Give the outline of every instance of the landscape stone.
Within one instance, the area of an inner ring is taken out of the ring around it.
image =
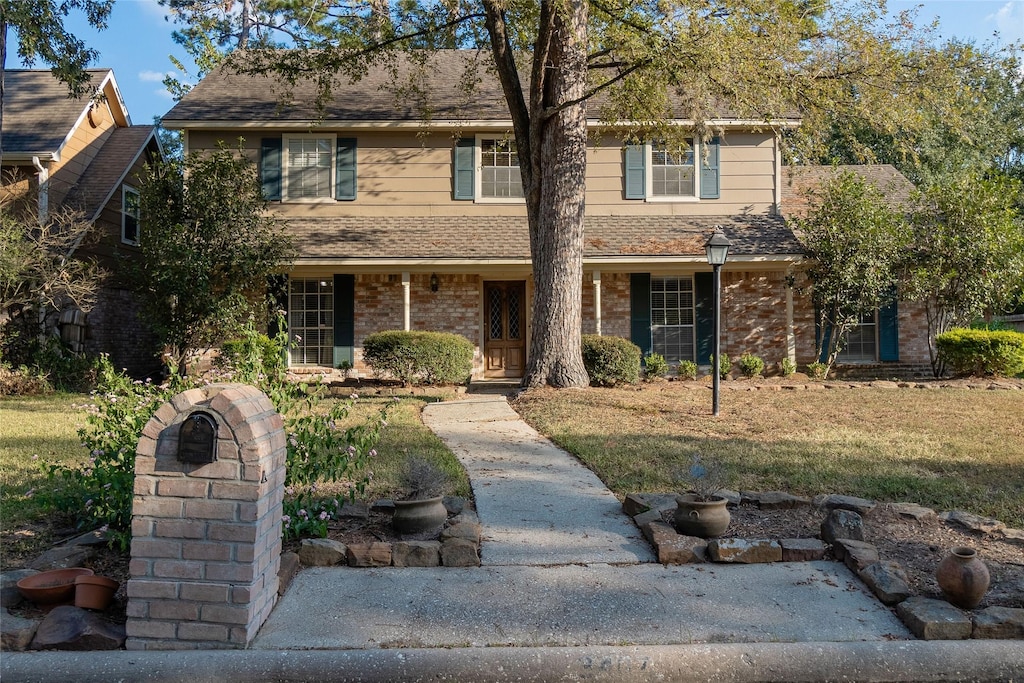
[[[479,525],[480,524],[478,514],[471,508],[465,507],[462,512],[453,517],[449,521],[450,524],[468,523]]]
[[[347,562],[350,567],[384,567],[392,565],[392,547],[390,543],[380,542],[371,542],[373,543],[349,544],[346,548],[346,554]]]
[[[856,512],[845,509],[833,509],[821,524],[820,528],[822,540],[828,543],[834,543],[839,539],[864,540],[864,529],[862,516]]]
[[[77,537],[68,541],[61,545],[68,546],[80,545],[101,547],[107,545],[109,541],[107,532],[98,529],[84,533]]]
[[[481,527],[478,523],[466,522],[459,522],[449,526],[441,531],[441,540],[452,538],[463,538],[479,545],[481,533]]]
[[[99,616],[84,609],[68,605],[55,607],[40,623],[30,645],[30,649],[47,650],[116,650],[122,647],[126,638],[124,625],[110,623]]]
[[[786,562],[809,561],[815,561],[822,560],[825,555],[825,545],[820,539],[802,538],[795,539],[781,539],[780,543],[783,555],[782,560]]]
[[[1006,525],[1000,521],[992,518],[988,518],[962,511],[949,511],[938,514],[939,520],[952,524],[961,526],[969,530],[987,534],[1004,529]]]
[[[99,552],[97,547],[86,545],[71,545],[52,548],[45,552],[29,564],[30,568],[40,570],[61,569],[65,568],[80,567],[96,558]]]
[[[278,574],[279,581],[278,592],[278,596],[283,596],[300,568],[300,560],[298,554],[293,552],[285,552],[281,554],[280,563],[280,568]]]
[[[457,496],[444,496],[442,501],[449,515],[459,515],[463,510],[465,508],[466,502],[465,498]]]
[[[6,608],[11,607],[16,607],[23,603],[25,599],[16,585],[18,581],[29,576],[39,573],[37,570],[29,569],[19,569],[17,570],[11,570],[0,574],[0,607]]]
[[[366,503],[361,501],[352,501],[346,500],[340,510],[338,511],[337,516],[340,518],[367,519],[369,517],[370,509]]]
[[[980,639],[1024,639],[1024,608],[1014,608],[995,606],[991,606],[975,614],[974,619],[973,638]]]
[[[387,514],[393,514],[395,509],[394,501],[390,499],[378,499],[371,505],[371,511],[376,512],[381,512]]]
[[[661,521],[663,520],[663,511],[656,509],[652,509],[638,514],[633,518],[635,524],[641,529],[646,525],[652,522]]]
[[[448,567],[472,567],[479,566],[480,562],[476,544],[464,539],[457,538],[453,538],[444,541],[441,546],[441,557],[442,565]]]
[[[342,543],[332,539],[319,538],[302,539],[298,553],[298,558],[303,566],[331,566],[344,562],[347,554],[346,546]]]
[[[658,562],[665,565],[674,565],[705,562],[707,554],[707,540],[697,537],[677,535],[673,538],[666,539],[656,545],[658,554]]]
[[[915,596],[900,603],[897,607],[897,613],[914,635],[923,640],[961,640],[971,638],[972,624],[969,616],[957,608],[944,601]]]
[[[628,516],[633,517],[649,511],[656,510],[674,509],[676,506],[675,501],[676,493],[633,493],[627,495],[623,503],[623,510]]]
[[[754,540],[729,538],[731,539],[712,539],[708,541],[708,555],[713,562],[754,564],[755,563],[766,563],[782,561],[782,548],[778,541],[765,539]]]
[[[742,498],[740,492],[728,489],[721,489],[715,494],[726,499],[727,501],[727,505],[733,507],[740,505]]]
[[[1001,539],[1015,545],[1024,545],[1024,530],[1008,527],[1000,530],[999,533]]]
[[[741,502],[754,504],[761,509],[790,509],[811,505],[811,499],[806,497],[792,495],[788,493],[776,491],[769,492],[741,492]]]
[[[843,495],[829,494],[816,496],[813,500],[814,505],[817,507],[830,510],[839,509],[847,510],[855,512],[862,516],[867,514],[873,510],[877,505],[874,501],[862,498]]]
[[[0,621],[0,649],[7,651],[22,651],[27,649],[34,636],[38,626],[38,621],[21,617],[4,610],[3,617]]]
[[[679,535],[676,531],[673,526],[659,519],[649,522],[641,527],[645,537],[651,545],[656,546],[662,543],[675,540]]]
[[[858,572],[858,575],[882,603],[891,606],[899,603],[907,599],[912,595],[909,585],[909,578],[904,570],[898,563],[890,561],[881,561],[869,565]]]
[[[838,559],[843,560],[848,567],[856,573],[869,565],[879,561],[879,556],[877,548],[869,543],[852,539],[837,539],[833,545],[833,550]]]
[[[919,522],[926,523],[936,522],[938,518],[936,513],[933,509],[922,506],[915,503],[903,502],[893,503],[888,505],[898,516],[908,519],[913,519]]]
[[[441,541],[400,541],[393,544],[392,549],[392,565],[396,567],[435,567],[440,566]]]

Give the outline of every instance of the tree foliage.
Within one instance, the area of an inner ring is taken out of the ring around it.
[[[945,366],[936,348],[936,337],[955,327],[965,327],[986,312],[998,314],[1012,310],[1024,292],[1024,219],[1014,202],[1020,191],[1020,183],[1001,174],[987,179],[975,173],[964,173],[931,185],[919,198],[912,217],[913,247],[909,255],[905,288],[906,297],[923,301],[926,313],[931,364],[935,376],[941,376]]]
[[[268,275],[281,270],[292,255],[290,242],[278,221],[264,214],[265,203],[253,164],[223,147],[206,155],[194,153],[181,160],[172,160],[148,167],[141,184],[140,258],[125,261],[125,268],[141,300],[143,318],[170,350],[170,360],[183,372],[190,355],[205,345],[221,339],[260,309]]]
[[[525,385],[584,386],[588,383],[579,348],[587,119],[599,117],[625,137],[670,139],[692,134],[705,139],[717,134],[714,120],[738,119],[766,129],[799,116],[804,124],[786,138],[792,157],[802,159],[817,158],[824,133],[841,121],[891,136],[897,149],[911,146],[929,111],[942,112],[952,131],[966,130],[972,123],[970,111],[944,106],[957,81],[950,55],[929,47],[927,30],[916,27],[914,13],[886,14],[884,0],[831,3],[824,0],[727,0],[711,3],[701,0],[576,0],[535,2],[526,0],[345,1],[287,4],[249,0],[250,17],[266,17],[266,25],[288,34],[283,42],[295,50],[279,51],[271,40],[255,46],[238,35],[233,46],[245,46],[244,57],[226,60],[231,69],[272,75],[285,86],[309,79],[318,85],[321,102],[375,65],[395,70],[395,51],[405,51],[407,59],[423,64],[426,51],[442,47],[473,48],[488,58],[486,71],[468,70],[464,79],[467,92],[483,77],[500,82],[512,121],[526,201],[535,284],[531,351]],[[199,30],[189,38],[199,51],[225,44],[216,40],[218,26],[181,14],[184,21]],[[429,79],[416,85],[424,102],[429,103]]]
[[[872,313],[893,300],[900,275],[903,255],[909,243],[909,230],[903,215],[886,203],[884,193],[855,173],[847,171],[837,174],[809,197],[810,208],[806,217],[793,219],[802,236],[809,261],[807,270],[819,333],[816,345],[816,355],[826,365],[826,373],[833,366],[847,336],[863,315]]]

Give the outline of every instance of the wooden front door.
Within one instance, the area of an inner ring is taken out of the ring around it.
[[[522,378],[524,372],[526,356],[526,317],[525,282],[519,281],[509,282],[486,282],[484,287],[485,307],[485,339],[484,348],[486,377]]]

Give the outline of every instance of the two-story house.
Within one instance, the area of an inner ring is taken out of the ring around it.
[[[520,378],[530,351],[532,284],[527,222],[511,121],[499,85],[485,74],[471,95],[462,89],[465,53],[441,50],[422,68],[416,88],[394,87],[386,70],[372,70],[360,81],[336,84],[332,98],[318,111],[313,84],[300,82],[286,97],[274,80],[217,70],[204,79],[164,117],[164,127],[183,130],[186,150],[211,149],[220,142],[238,146],[258,165],[271,210],[287,220],[300,252],[288,277],[288,325],[295,346],[289,360],[292,369],[324,369],[351,362],[361,372],[361,342],[369,333],[389,329],[437,330],[462,334],[476,344],[475,378]],[[583,302],[583,332],[626,337],[673,362],[686,359],[708,364],[712,339],[712,275],[703,244],[719,225],[733,244],[723,274],[723,351],[730,355],[755,352],[772,365],[786,356],[804,364],[814,359],[814,315],[809,304],[792,285],[799,272],[802,247],[782,216],[783,171],[778,132],[799,121],[758,122],[726,117],[710,122],[717,136],[707,143],[691,138],[689,149],[669,148],[654,141],[630,145],[619,128],[602,124],[593,112],[587,156]]]
[[[95,259],[110,275],[103,284],[98,301],[88,313],[71,308],[60,311],[57,322],[62,338],[75,350],[109,354],[116,368],[126,368],[134,374],[146,374],[159,368],[154,343],[139,324],[133,295],[117,278],[117,254],[130,255],[137,247],[140,232],[138,177],[146,163],[160,158],[161,150],[153,125],[132,125],[111,69],[90,69],[90,95],[69,99],[66,85],[58,81],[49,70],[6,70],[3,128],[2,194],[5,211],[29,212],[27,219],[46,223],[57,211],[72,209],[93,226],[89,236],[74,247],[67,257]]]

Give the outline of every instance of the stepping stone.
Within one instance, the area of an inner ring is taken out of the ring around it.
[[[909,598],[912,594],[909,585],[909,579],[903,568],[897,563],[889,561],[881,561],[868,565],[857,574],[879,599],[885,605],[895,605]]]
[[[974,618],[973,638],[980,639],[1024,639],[1024,608],[1015,608],[992,606],[980,611]]]
[[[922,597],[912,597],[898,604],[897,613],[911,631],[919,638],[925,640],[961,640],[971,638],[972,622],[967,614],[946,602]]]
[[[871,512],[878,505],[873,501],[857,497],[833,494],[816,496],[812,501],[816,507],[832,510],[837,509],[849,510],[863,516]]]
[[[715,562],[752,564],[777,562],[782,561],[783,555],[782,548],[778,541],[765,539],[752,540],[744,539],[710,539],[708,543],[708,557]]]
[[[846,509],[833,509],[820,526],[822,540],[828,543],[834,543],[839,539],[846,539],[864,541],[864,531],[863,520],[860,514]]]
[[[31,649],[48,650],[116,650],[122,647],[126,638],[124,626],[110,623],[99,616],[81,608],[70,606],[58,606],[49,612],[40,624],[30,645]]]
[[[999,520],[988,518],[962,511],[948,511],[938,515],[939,519],[945,522],[963,527],[969,530],[987,534],[1002,530],[1007,526]]]
[[[298,558],[303,566],[332,566],[344,562],[347,555],[347,549],[344,544],[332,539],[320,538],[313,539],[302,539],[298,554]]]

